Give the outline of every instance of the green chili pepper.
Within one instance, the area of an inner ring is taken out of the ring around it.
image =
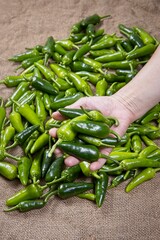
[[[4,79],[0,81],[0,84],[5,84],[8,88],[15,87],[20,83],[24,81],[26,81],[26,80],[23,76],[19,75],[21,76],[8,76],[4,78]]]
[[[22,185],[26,186],[28,184],[29,178],[30,169],[32,164],[32,159],[24,156],[25,157],[20,158],[20,160],[18,162],[18,176]]]
[[[148,132],[147,136],[151,139],[153,140],[158,139],[160,138],[160,130],[156,130],[154,131],[150,132],[152,131]]]
[[[61,173],[64,165],[64,155],[63,155],[59,157],[54,160],[50,166],[45,176],[45,180],[46,182],[50,182],[58,179],[61,177]]]
[[[25,103],[29,103],[28,104],[32,103],[32,102],[34,99],[36,95],[35,91],[31,90],[26,91],[20,98],[19,98],[17,102],[21,105]],[[18,112],[18,105],[16,108]]]
[[[3,100],[0,96],[1,105],[0,106],[0,133],[2,131],[4,123],[6,116],[6,110],[3,105]]]
[[[144,46],[144,44],[142,40],[139,36],[134,29],[129,28],[122,24],[119,24],[119,28],[121,33],[123,33],[126,37],[127,35],[127,37],[134,46],[137,45],[139,48]]]
[[[25,129],[21,132],[19,132],[19,133],[15,135],[14,139],[14,143],[6,148],[7,149],[9,149],[18,145],[22,145],[28,138],[31,134],[39,128],[39,125],[35,125],[31,126]],[[14,137],[14,134],[13,135]]]
[[[8,59],[10,61],[21,62],[26,59],[34,57],[39,56],[39,52],[35,49],[33,49],[28,51],[15,55]]]
[[[96,58],[104,55],[111,54],[112,54],[116,52],[114,49],[102,49],[100,50],[90,50],[90,52],[89,52],[93,58]]]
[[[154,145],[150,145],[146,147],[139,153],[139,157],[144,158],[142,157],[146,157],[150,154],[156,150],[157,150],[157,144],[156,146]]]
[[[80,198],[89,200],[94,201],[96,200],[96,195],[92,193],[83,193],[76,195]]]
[[[112,47],[116,44],[117,40],[118,40],[120,39],[114,36],[108,36],[105,38],[99,39],[101,40],[95,43],[95,44],[91,46],[91,50],[99,50],[107,48],[111,48]]]
[[[151,158],[160,157],[160,150],[157,145],[157,149],[152,152],[146,156],[148,157],[146,158]]]
[[[18,204],[23,201],[28,200],[33,200],[38,198],[42,195],[44,187],[41,186],[37,184],[31,184],[29,185],[17,192],[12,196],[6,200],[6,205],[10,207],[14,206]]]
[[[33,183],[36,183],[38,179],[39,181],[41,177],[41,166],[42,158],[44,150],[45,149],[41,149],[41,151],[40,151],[34,156],[30,169],[30,176],[33,181]]]
[[[82,45],[76,52],[73,58],[73,61],[78,60],[82,57],[87,53],[90,51],[90,47],[89,43],[85,43],[87,44]]]
[[[92,39],[93,37],[94,39],[95,33],[95,28],[94,24],[88,24],[86,28],[86,33],[88,37]]]
[[[70,88],[65,91],[65,97],[71,96],[77,93],[77,89],[73,87],[74,88]]]
[[[81,26],[81,21],[76,23],[71,27],[71,33],[80,33],[83,28],[82,24]]]
[[[41,91],[52,95],[56,95],[58,93],[58,89],[54,88],[51,83],[50,83],[46,80],[45,79],[41,79],[37,77],[34,76],[32,79],[32,82],[31,83],[34,88]]]
[[[18,107],[20,108],[18,110],[21,115],[30,123],[33,125],[39,125],[40,132],[41,131],[43,132],[44,131],[44,127],[41,123],[41,122],[36,114],[28,104],[24,104]],[[16,102],[15,103],[16,105],[20,105]]]
[[[79,99],[84,96],[83,93],[79,92],[77,93],[72,96],[66,97],[59,99],[56,101],[51,103],[51,109],[57,110],[57,109],[65,107],[75,102]]]
[[[70,66],[72,71],[75,72],[79,71],[83,71],[94,72],[94,68],[88,64],[85,63],[81,61],[74,61]]]
[[[62,54],[61,56],[58,52],[53,52],[52,57],[52,59],[57,63],[61,63],[62,61]],[[65,55],[65,54],[64,53],[64,55]]]
[[[79,48],[69,39],[66,39],[58,41],[55,43],[59,43],[64,49],[69,51],[73,49],[74,48]]]
[[[157,171],[160,171],[160,168],[152,169],[154,168],[149,167],[147,168],[146,168],[143,170],[130,181],[127,186],[125,190],[126,192],[130,192],[132,190],[136,187],[143,183],[144,182],[154,178],[156,174]]]
[[[150,44],[150,43],[155,44],[155,40],[154,37],[153,37],[145,30],[139,27],[134,27],[134,30],[138,33],[142,40],[145,45]]]
[[[128,127],[127,132],[128,133],[130,133],[135,132],[141,135],[146,135],[153,132],[157,130],[157,128],[145,125],[141,125],[137,124],[136,126],[136,124],[132,124]]]
[[[116,146],[112,144],[107,143],[109,144],[102,143],[104,142],[101,141],[104,139],[98,139],[100,138],[93,137],[86,135],[79,134],[78,137],[80,139],[84,141],[85,142],[98,147],[103,147],[101,146],[106,147],[112,147],[112,148]]]
[[[45,206],[46,202],[45,204],[44,200],[39,199],[37,200],[30,200],[22,201],[13,207],[3,210],[6,212],[14,211],[15,210],[19,210],[19,212],[27,212],[31,210],[38,209],[39,209]]]
[[[1,162],[0,160],[0,175],[4,177],[9,180],[13,180],[17,178],[17,167],[11,163],[7,162]]]
[[[95,178],[99,179],[100,177],[97,173],[97,171],[91,171],[90,168],[90,163],[86,161],[82,161],[81,163],[80,161],[80,165],[79,163],[82,173],[87,177],[93,176]]]
[[[133,159],[137,157],[138,157],[138,153],[136,152],[119,152],[113,151],[108,155],[112,157],[110,158],[117,160],[117,161],[121,161],[125,159]]]
[[[61,55],[62,55],[62,56],[66,54],[67,51],[63,48],[61,44],[57,43],[55,45],[55,51]]]
[[[90,24],[96,25],[96,24],[100,23],[100,21],[106,18],[110,18],[111,16],[112,15],[100,16],[96,14],[93,15],[89,16],[84,19],[81,21],[81,25],[84,27],[86,27]]]
[[[141,124],[145,124],[151,122],[149,121],[155,120],[159,118],[160,114],[159,112],[153,112],[155,111],[149,113],[141,120]]]
[[[125,70],[129,69],[129,70],[136,67],[140,64],[144,62],[142,61],[133,60],[127,61],[129,60],[124,60],[122,61],[117,61],[105,63],[104,62],[103,67],[111,69],[127,69]]]
[[[51,63],[53,64],[50,64],[50,66],[53,71],[58,77],[63,79],[64,78],[65,79],[68,75],[68,71],[63,67],[62,67],[55,63]]]
[[[109,171],[117,167],[117,164],[113,163],[111,163],[107,161],[107,164],[106,165],[102,165],[104,166],[98,171],[101,172],[107,172],[108,174],[109,175],[114,176],[117,175],[115,176],[122,174],[123,170],[122,169],[114,170],[116,171],[111,171],[111,174]]]
[[[72,83],[73,81],[73,83],[77,90],[84,93],[88,96],[92,96],[93,94],[89,84],[78,75],[76,73],[70,72],[68,74],[69,81],[70,79]]]
[[[98,179],[96,179],[95,187],[96,203],[98,207],[101,207],[105,199],[108,185],[108,175],[104,172],[102,172],[98,175],[100,175],[100,178]]]
[[[71,33],[69,37],[70,40],[76,43],[77,42],[81,40],[85,35],[85,33]]]
[[[155,52],[156,46],[154,44],[150,43],[151,44],[148,44],[137,49],[133,49],[132,51],[127,54],[126,59],[129,60],[138,58],[143,57],[148,55],[153,54],[154,50]]]
[[[73,58],[76,52],[76,50],[71,50],[67,52],[65,53],[67,54],[63,55],[62,59],[62,63],[65,65],[67,65],[67,66],[71,64],[73,60]]]
[[[14,99],[15,102],[16,101],[26,92],[29,88],[30,83],[26,82],[21,82],[17,87],[16,89],[5,105],[5,107],[10,107],[12,104]]]
[[[143,141],[146,146],[152,146],[150,145],[157,146],[157,144],[152,140],[146,136],[141,136],[142,141]]]
[[[19,133],[23,131],[24,129],[24,128],[21,116],[18,112],[12,111],[9,116],[10,121],[15,130]]]
[[[107,126],[108,125],[103,122],[102,122],[88,121],[90,120],[85,121],[81,120],[83,121],[73,121],[72,120],[71,125],[74,130],[75,131],[79,133],[85,134],[91,136],[99,138],[104,138],[108,136],[110,133],[114,134],[119,140],[119,138],[118,134]]]
[[[6,148],[9,143],[13,138],[15,133],[15,130],[13,126],[10,125],[8,126],[4,129],[3,137],[2,135],[1,142],[1,146],[3,146],[3,148]]]
[[[46,42],[43,48],[42,47],[42,52],[45,54],[44,65],[46,65],[48,61],[49,57],[51,57],[53,52],[54,52],[55,48],[55,41],[51,35],[50,37],[48,37]]]
[[[45,132],[41,134],[36,140],[31,148],[30,153],[33,154],[38,151],[42,148],[48,144],[49,140],[49,134],[46,132]]]
[[[127,55],[123,52],[118,51],[118,52],[108,54],[100,56],[95,58],[96,61],[103,63],[116,61],[120,61],[125,60],[126,56]]]
[[[141,139],[139,135],[136,134],[132,136],[131,143],[133,151],[138,153],[141,152],[142,148],[142,143]]]
[[[45,149],[43,153],[42,161],[41,168],[41,175],[43,179],[45,177],[47,172],[51,165],[53,161],[53,157],[52,156],[50,157],[49,158],[48,154],[50,150],[50,147],[49,149]]]
[[[36,104],[36,113],[38,117],[42,123],[46,120],[47,116],[47,113],[45,108],[44,103],[40,95],[40,93],[39,95],[37,91],[35,102]]]
[[[95,73],[84,71],[80,71],[76,72],[76,74],[82,77],[87,77],[90,83],[93,83],[91,84],[96,85],[98,81],[100,81],[101,80],[103,76],[99,73]]]
[[[92,145],[87,145],[79,143],[78,143],[71,141],[62,141],[57,144],[57,146],[61,149],[66,153],[72,156],[74,156],[83,161],[93,162],[98,160],[98,159],[102,157],[107,159],[108,157],[108,156],[103,154],[99,152],[98,148]]]
[[[49,94],[45,93],[44,92],[43,99],[44,105],[46,110],[49,111],[50,116],[51,114],[51,100]]]
[[[20,65],[21,66],[19,66],[15,69],[17,70],[21,68],[27,69],[29,67],[39,60],[42,59],[42,56],[35,56],[37,57],[28,58],[22,61]]]
[[[90,65],[92,67],[94,67],[92,68],[96,71],[98,71],[104,75],[104,72],[102,70],[102,63],[99,62],[95,60],[88,57],[83,57],[83,59],[82,59],[84,63]]]
[[[104,79],[100,80],[99,80],[96,85],[96,96],[105,96],[105,95],[108,85],[107,81]]]
[[[124,48],[126,52],[129,52],[133,50],[133,47],[129,39],[126,39],[121,42],[123,48]]]

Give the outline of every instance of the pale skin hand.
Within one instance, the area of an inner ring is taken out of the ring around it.
[[[114,130],[122,136],[126,131],[129,125],[144,114],[155,105],[160,101],[160,47],[158,47],[156,51],[148,62],[130,82],[116,93],[110,97],[106,96],[102,97],[86,97],[82,98],[73,104],[67,107],[72,108],[79,108],[82,106],[83,108],[94,109],[101,111],[104,115],[108,115],[116,117],[119,121],[119,127],[113,127]],[[107,160],[100,158],[97,162],[91,163],[90,168],[92,170],[99,170]],[[73,157],[68,157],[65,161],[66,166],[72,166],[78,164],[79,160]],[[53,118],[59,120],[63,120],[62,115],[58,111],[53,113]],[[51,136],[56,137],[56,129],[54,128],[49,131]],[[107,155],[112,149],[105,148],[101,151]]]

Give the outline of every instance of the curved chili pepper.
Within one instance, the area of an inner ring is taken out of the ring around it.
[[[47,113],[45,108],[44,103],[40,95],[40,93],[39,95],[37,91],[35,100],[36,108],[36,113],[38,117],[42,123],[46,120],[47,116]]]
[[[17,70],[21,68],[22,68],[26,69],[32,65],[36,62],[40,60],[41,58],[42,60],[42,56],[38,56],[36,57],[28,58],[22,61],[21,64],[15,69]]]
[[[154,178],[156,174],[156,172],[160,171],[160,168],[156,168],[154,169],[150,167],[149,167],[147,168],[146,168],[143,170],[132,179],[128,184],[125,190],[126,192],[130,192],[132,190],[136,187],[140,185],[141,184],[146,181]]]
[[[59,157],[54,160],[50,166],[45,176],[45,180],[46,182],[50,182],[60,178],[61,177],[61,173],[64,165],[64,155],[63,155]]]
[[[19,133],[23,131],[24,129],[24,128],[21,116],[18,112],[14,111],[12,111],[9,116],[10,121],[15,130]]]
[[[109,144],[107,144],[102,142],[103,139],[98,139],[100,138],[93,137],[86,135],[79,134],[78,137],[80,139],[84,141],[85,142],[98,147],[103,147],[101,146],[106,147],[112,147],[112,148],[116,146],[112,144],[107,143]]]
[[[26,92],[29,88],[30,83],[26,82],[21,82],[17,87],[16,89],[5,105],[5,107],[10,107],[12,104],[14,99],[15,102],[16,101]]]
[[[58,53],[63,56],[64,55],[65,55],[67,51],[62,47],[62,45],[56,42],[55,47],[55,51]]]
[[[153,112],[155,111],[149,113],[141,120],[141,124],[145,124],[151,122],[149,121],[155,120],[159,118],[160,114],[159,112]]]
[[[77,93],[72,96],[65,97],[57,100],[57,101],[51,103],[51,109],[57,110],[57,109],[65,107],[68,105],[69,105],[75,102],[80,99],[80,98],[84,96],[83,93],[79,92]]]
[[[120,169],[114,171],[108,172],[111,170],[117,167],[118,166],[114,163],[111,163],[107,161],[107,164],[106,165],[102,165],[104,166],[98,171],[101,172],[107,172],[108,175],[114,176],[117,175],[115,176],[119,175],[118,176],[124,172],[122,171],[124,170]]]
[[[79,48],[69,39],[63,39],[65,40],[56,41],[56,43],[59,43],[64,49],[69,51],[73,49],[74,48]]]
[[[19,210],[19,212],[27,212],[31,210],[38,209],[39,209],[45,206],[46,202],[43,202],[45,201],[41,199],[37,199],[35,200],[30,200],[22,201],[13,207],[3,210],[6,212],[14,211],[15,210]]]
[[[96,93],[95,91],[96,96],[105,96],[106,95],[106,91],[108,87],[108,84],[106,80],[104,79],[100,80],[99,80],[96,85]]]
[[[63,67],[62,67],[55,63],[51,63],[53,64],[50,64],[50,66],[53,71],[58,77],[63,79],[64,78],[65,79],[68,75],[68,71]]]
[[[21,132],[19,132],[19,133],[15,135],[14,139],[14,143],[6,148],[7,149],[9,149],[18,145],[22,145],[28,138],[31,134],[39,128],[39,125],[35,125],[31,126],[25,129]]]
[[[90,51],[90,45],[91,44],[87,43],[83,45],[76,51],[76,52],[73,58],[73,61],[81,59],[82,55],[83,56]]]
[[[125,60],[126,56],[127,55],[123,52],[117,51],[119,52],[109,53],[105,55],[100,56],[95,58],[96,61],[103,63],[115,61],[120,61]]]
[[[77,74],[72,72],[68,72],[68,77],[70,81],[71,79],[71,83],[72,81],[77,90],[84,93],[88,96],[92,96],[93,95],[90,85],[78,75]]]
[[[18,176],[22,185],[26,186],[28,184],[29,178],[30,169],[32,164],[32,159],[24,156],[25,157],[20,158],[20,160],[18,162]]]
[[[94,68],[91,66],[81,61],[74,61],[70,66],[72,71],[75,72],[79,71],[83,71],[94,72]]]
[[[77,89],[73,87],[68,89],[65,91],[65,97],[68,97],[73,95],[77,93]]]
[[[58,52],[54,52],[52,55],[52,59],[57,63],[61,63],[62,61],[62,54],[61,56]]]
[[[29,104],[31,104],[34,99],[36,95],[35,91],[31,90],[26,91],[20,98],[19,98],[17,102],[18,102],[18,104],[22,105],[26,103]],[[16,106],[16,110],[18,111],[18,106]]]
[[[41,151],[40,151],[34,156],[30,169],[30,176],[33,181],[33,183],[36,183],[38,179],[39,181],[41,177],[41,166],[42,158],[44,150],[45,149],[41,149]]]
[[[49,140],[49,134],[46,132],[45,132],[41,134],[36,140],[30,150],[30,153],[33,154],[48,144]]]
[[[96,197],[96,195],[92,193],[80,193],[82,194],[78,194],[77,197],[84,199],[91,200],[91,201],[95,201]]]
[[[72,31],[69,37],[69,39],[75,43],[81,40],[85,35],[86,34],[82,32],[78,33],[72,33]]]
[[[91,50],[99,50],[107,48],[111,48],[112,47],[116,44],[117,40],[118,40],[120,39],[114,36],[108,36],[106,37],[104,39],[104,37],[97,42],[93,45],[91,46]]]
[[[95,58],[105,55],[110,54],[112,54],[116,52],[114,49],[102,49],[100,50],[90,50],[90,52],[89,52],[92,57]]]
[[[45,149],[43,153],[42,161],[41,168],[41,175],[43,179],[45,177],[47,172],[51,165],[53,161],[53,157],[52,156],[50,157],[49,158],[48,154],[50,150],[50,147],[49,149]]]
[[[126,52],[129,52],[133,50],[133,47],[129,39],[126,39],[121,42],[123,48],[124,48]]]
[[[17,192],[9,198],[6,201],[6,205],[9,207],[15,206],[16,205],[23,201],[30,200],[38,199],[42,194],[44,189],[45,188],[37,184],[31,184],[29,185],[24,188],[23,188]]]
[[[39,56],[39,52],[35,49],[33,49],[28,51],[15,55],[8,59],[10,61],[21,62],[26,59],[34,57]]]
[[[99,175],[101,176],[99,177],[101,178],[97,179],[96,178],[95,187],[96,203],[98,207],[101,207],[105,199],[108,185],[108,179],[109,179],[107,174],[105,172],[101,172]]]
[[[13,126],[10,125],[8,126],[4,129],[3,137],[2,135],[1,141],[1,145],[3,148],[7,147],[7,146],[12,139],[13,139],[15,132],[15,130]]]
[[[157,150],[157,144],[156,146],[154,145],[150,145],[146,147],[139,153],[139,157],[143,157],[141,158],[146,157],[150,154],[156,150]]]
[[[90,168],[90,163],[86,161],[82,161],[82,163],[81,161],[79,165],[81,169],[83,174],[87,177],[93,176],[95,178],[99,179],[100,177],[97,173],[97,171],[91,171]]]
[[[107,137],[110,133],[114,134],[119,140],[119,135],[114,131],[107,126],[108,125],[103,122],[98,122],[92,121],[86,120],[88,121],[73,121],[72,120],[71,125],[74,130],[75,131],[79,133],[85,134],[91,136],[96,137],[101,139]]]
[[[151,158],[160,157],[160,150],[157,146],[157,149],[152,152],[146,156],[148,157],[146,158]]]
[[[93,83],[91,84],[96,85],[98,81],[100,81],[101,80],[103,76],[99,73],[95,73],[86,71],[79,71],[75,73],[82,77],[87,77],[90,83]]]
[[[57,79],[56,77],[56,83],[60,91],[64,91],[71,87],[72,86],[69,82],[64,79],[58,77]]]
[[[104,73],[102,69],[102,63],[99,62],[95,60],[88,57],[83,57],[82,61],[86,64],[91,66],[91,68],[92,66],[94,70],[99,72],[103,74],[104,76]]]
[[[138,153],[136,152],[119,152],[113,151],[108,155],[112,157],[110,158],[117,160],[117,161],[121,161],[125,159],[133,159],[137,157],[138,157]]]
[[[86,32],[87,36],[91,39],[95,37],[95,28],[94,24],[88,24],[86,28]]]
[[[146,136],[141,136],[142,141],[143,141],[146,146],[153,146],[151,145],[156,146],[158,145],[152,140]]]
[[[132,136],[131,143],[133,151],[138,153],[141,152],[142,148],[142,143],[141,139],[139,135],[136,134]]]
[[[17,178],[17,168],[14,164],[7,162],[3,162],[5,161],[1,162],[0,160],[0,175],[4,177],[9,180],[13,180]]]
[[[81,21],[81,25],[84,27],[86,27],[90,24],[91,24],[95,25],[100,23],[100,21],[106,18],[110,18],[111,16],[112,15],[100,16],[98,14],[94,14],[94,15],[89,16],[84,19]]]
[[[126,59],[128,60],[135,59],[145,56],[152,54],[153,54],[154,50],[155,52],[156,46],[154,44],[150,43],[151,44],[148,44],[137,49],[133,49],[132,51],[127,54]]]

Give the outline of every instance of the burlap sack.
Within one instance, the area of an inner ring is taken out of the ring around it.
[[[159,204],[160,200],[159,183],[159,173],[156,178],[142,185],[130,193],[125,193],[125,183],[116,188],[108,192],[105,202],[102,208],[98,209],[94,203],[84,200],[75,197],[67,200],[61,200],[56,197],[50,200],[49,204],[42,209],[25,213],[14,212],[10,213],[4,213],[5,204],[5,200],[21,187],[18,181],[9,182],[0,176],[0,239],[25,240],[59,240],[63,239],[68,240],[156,240],[160,239],[160,211]],[[83,17],[96,13],[101,15],[112,14],[112,19],[105,21],[103,27],[107,32],[112,33],[117,32],[117,27],[120,22],[131,26],[137,25],[146,29],[155,36],[160,39],[160,0],[106,0],[101,0],[97,1],[93,0],[62,0],[39,0],[35,1],[31,0],[26,1],[14,0],[0,0],[0,78],[9,75],[14,74],[15,64],[8,62],[7,58],[24,50],[25,47],[31,47],[37,44],[43,44],[47,37],[51,35],[56,39],[62,39],[67,37],[71,26]],[[0,95],[7,99],[12,91],[1,84],[0,89]]]

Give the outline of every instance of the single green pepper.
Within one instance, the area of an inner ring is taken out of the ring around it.
[[[45,121],[47,117],[47,113],[45,108],[44,103],[41,96],[40,97],[40,93],[39,95],[37,91],[35,100],[36,108],[36,113],[41,122],[44,123],[44,121]]]
[[[21,116],[18,112],[14,111],[12,111],[9,116],[10,121],[15,130],[19,133],[23,131],[24,129],[24,128]]]
[[[20,158],[20,160],[18,162],[18,176],[22,185],[26,186],[28,184],[29,178],[30,169],[32,164],[32,159],[24,156],[25,157]]]
[[[101,176],[99,177],[101,178],[97,179],[96,178],[95,187],[96,203],[98,207],[101,207],[105,199],[108,185],[108,179],[109,179],[107,174],[105,172],[101,172],[99,175]]]
[[[56,43],[59,43],[64,49],[69,51],[73,49],[74,48],[79,48],[69,39],[63,39],[65,40],[56,41]]]
[[[76,52],[76,50],[72,50],[68,51],[65,55],[63,55],[62,59],[62,63],[67,66],[71,64],[73,60],[73,58]]]
[[[4,78],[4,79],[0,81],[0,84],[5,84],[6,86],[6,87],[10,88],[18,86],[18,84],[24,81],[26,81],[26,80],[23,76],[19,75],[21,76],[8,76]]]
[[[95,71],[93,67],[92,66],[81,61],[74,61],[74,63],[73,61],[71,65],[70,63],[71,70],[74,72],[81,71],[94,72]]]
[[[91,44],[87,43],[83,45],[76,51],[76,52],[73,58],[73,61],[81,59],[81,57],[82,57],[87,53],[90,51],[90,45]]]
[[[46,204],[44,200],[40,199],[36,200],[28,200],[22,201],[13,207],[3,210],[6,212],[14,211],[15,210],[19,210],[19,212],[27,212],[31,210],[38,209],[39,209],[45,206],[45,204]]]
[[[53,64],[50,64],[50,66],[54,73],[60,78],[65,79],[68,75],[68,71],[63,67],[62,67],[55,63],[51,63]]]
[[[144,182],[148,181],[149,180],[154,178],[156,174],[157,171],[160,171],[160,168],[156,168],[154,169],[150,167],[149,167],[147,168],[146,168],[143,170],[132,179],[128,184],[125,190],[127,193],[134,189],[134,188],[138,186]]]
[[[14,165],[14,164],[7,162],[3,162],[5,161],[1,162],[0,160],[0,175],[4,177],[9,180],[13,180],[17,178],[17,166]]]
[[[92,193],[83,193],[76,195],[80,198],[89,200],[94,201],[96,200],[96,195]]]
[[[62,55],[62,56],[66,54],[67,51],[66,51],[64,47],[62,47],[62,45],[56,42],[55,47],[55,51],[61,55]]]
[[[142,142],[140,136],[137,134],[136,134],[132,136],[131,143],[133,151],[138,153],[141,152],[142,148]]]
[[[4,129],[4,132],[1,139],[1,146],[4,148],[6,148],[9,143],[13,138],[15,134],[15,130],[13,126],[10,125],[8,126]]]
[[[135,28],[134,26],[134,30],[138,33],[142,40],[145,45],[150,44],[150,43],[155,44],[155,40],[154,37],[153,37],[145,30],[141,28],[136,26]]]
[[[35,49],[33,49],[28,51],[15,55],[8,59],[10,61],[21,62],[26,59],[39,56],[39,52]]]
[[[90,163],[86,161],[82,161],[79,163],[80,169],[81,167],[82,172],[84,175],[84,176],[88,177],[93,176],[95,178],[99,179],[100,177],[97,173],[97,171],[91,171],[90,168]]]
[[[77,89],[73,87],[68,89],[65,91],[65,97],[72,96],[77,93]]]
[[[79,71],[77,72],[76,73],[76,74],[82,77],[87,77],[90,83],[93,83],[91,84],[96,85],[98,81],[99,81],[104,77],[99,73],[95,73],[84,71]]]
[[[100,23],[103,19],[108,18],[112,17],[110,16],[112,15],[100,16],[98,14],[94,14],[92,15],[87,17],[81,21],[81,25],[84,27],[86,27],[90,24],[96,25]]]
[[[96,96],[105,96],[107,88],[108,88],[108,84],[106,80],[103,78],[103,79],[98,81],[96,85],[96,93],[95,91]]]
[[[0,103],[0,133],[2,131],[4,123],[6,116],[6,110],[4,106],[3,105],[3,100],[0,96],[1,105]]]
[[[120,39],[114,36],[109,36],[107,37],[103,39],[103,38],[99,41],[95,43],[95,44],[91,46],[91,50],[99,50],[109,48],[114,47],[117,41],[118,40]]]
[[[47,40],[43,48],[42,49],[42,53],[46,54],[45,55],[44,61],[44,65],[46,65],[48,61],[49,57],[51,57],[53,52],[54,52],[55,48],[55,41],[52,36],[49,36],[47,39]]]
[[[50,157],[49,158],[48,154],[50,150],[50,147],[49,149],[45,149],[43,154],[41,168],[41,175],[43,179],[45,177],[47,172],[53,161],[53,157],[52,156]]]
[[[95,58],[96,61],[103,63],[115,61],[120,61],[125,60],[126,56],[127,55],[123,52],[118,51],[118,52],[108,54],[100,56]]]
[[[154,44],[150,43],[151,44],[148,44],[137,49],[135,49],[128,53],[126,57],[127,61],[128,60],[136,59],[142,57],[149,55],[154,53],[153,52],[156,50],[156,46]]]
[[[32,65],[39,60],[42,59],[42,56],[35,56],[37,57],[28,58],[22,61],[20,65],[21,66],[19,66],[15,69],[18,70],[19,68],[23,68],[26,69]]]
[[[39,181],[41,177],[41,166],[42,158],[44,150],[45,149],[41,149],[41,151],[40,151],[34,156],[30,169],[30,176],[33,181],[33,183],[36,183],[38,179]]]
[[[116,146],[112,144],[111,144],[107,143],[109,144],[103,143],[102,139],[103,140],[104,139],[95,138],[97,137],[93,137],[86,135],[80,134],[79,133],[78,138],[85,142],[98,147],[112,147],[112,148]],[[116,139],[118,138],[113,138]],[[116,142],[117,144],[117,139]]]
[[[46,132],[45,132],[41,134],[36,140],[30,150],[30,153],[33,154],[35,153],[45,146],[49,143],[49,134]]]

